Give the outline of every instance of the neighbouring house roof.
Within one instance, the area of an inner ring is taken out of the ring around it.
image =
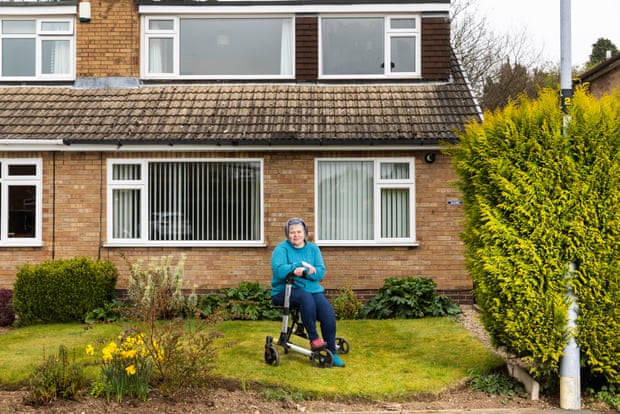
[[[589,70],[585,72],[578,77],[581,82],[592,82],[599,78],[604,76],[611,72],[620,70],[620,51],[610,58],[600,63]]]
[[[454,142],[457,138],[455,131],[472,119],[480,119],[480,111],[458,66],[453,58],[451,82],[441,83],[329,85],[303,84],[262,84],[146,86],[120,89],[81,89],[70,87],[0,87],[0,139],[5,142],[13,140],[61,140],[65,144],[136,144],[277,145],[303,144],[310,145],[436,145],[441,141]]]

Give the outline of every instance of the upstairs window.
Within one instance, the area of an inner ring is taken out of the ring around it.
[[[370,17],[323,17],[320,21],[320,73],[322,78],[343,78],[420,77],[420,48],[419,19],[414,16],[392,16]]]
[[[414,198],[415,190],[413,159],[319,159],[316,166],[317,226],[317,241],[324,245],[411,245],[415,244]]]
[[[216,78],[220,79],[269,78],[292,78],[294,50],[293,19],[276,17],[271,18],[205,17],[158,17],[145,17],[143,44],[142,74],[146,78],[178,78],[195,79]]]
[[[205,246],[214,245],[262,245],[262,162],[257,160],[110,160],[108,182],[108,241],[113,244],[191,245]]]
[[[41,159],[0,159],[0,246],[29,246],[41,244],[42,186]]]
[[[0,78],[4,80],[72,80],[74,76],[74,27],[72,18],[41,18],[31,19],[11,17],[0,19],[0,63],[1,71]]]

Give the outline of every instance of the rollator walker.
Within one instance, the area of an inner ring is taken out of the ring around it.
[[[294,273],[289,273],[285,280],[285,288],[284,303],[282,307],[277,307],[283,309],[283,315],[281,331],[278,340],[276,344],[283,347],[285,355],[290,350],[300,353],[310,358],[313,366],[321,368],[333,367],[333,353],[325,347],[315,350],[309,349],[296,345],[290,341],[293,334],[305,339],[308,344],[309,338],[301,317],[301,312],[299,308],[295,306],[291,308],[290,299],[294,281]],[[264,359],[267,364],[275,366],[279,365],[279,353],[274,344],[274,340],[272,336],[267,336],[264,351]],[[347,340],[338,336],[336,339],[336,349],[337,353],[345,354],[349,352],[350,346]]]

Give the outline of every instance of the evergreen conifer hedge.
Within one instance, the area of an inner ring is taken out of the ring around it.
[[[620,94],[606,96],[598,100],[581,90],[576,91],[569,110],[570,121],[564,129],[565,116],[561,110],[557,91],[547,90],[534,102],[524,97],[507,106],[504,110],[486,114],[483,123],[470,123],[460,135],[460,143],[445,150],[453,156],[463,196],[466,220],[463,238],[466,248],[466,262],[473,281],[476,300],[483,312],[483,322],[496,345],[504,346],[511,352],[532,362],[532,372],[538,375],[558,375],[561,356],[569,335],[574,334],[581,351],[581,362],[588,376],[620,385]],[[569,262],[578,264],[577,270],[568,282],[572,284],[579,303],[578,332],[567,332],[565,326],[567,315],[566,286]]]

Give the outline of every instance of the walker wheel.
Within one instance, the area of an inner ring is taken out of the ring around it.
[[[336,349],[337,353],[341,354],[345,354],[349,353],[350,347],[350,346],[349,342],[345,339],[341,337],[337,337],[336,340]]]
[[[312,366],[320,368],[328,368],[333,366],[333,355],[328,349],[324,348],[316,351],[313,351],[311,356]]]
[[[264,350],[264,358],[265,362],[269,365],[278,366],[279,364],[279,355],[277,349],[273,345],[273,338],[269,336],[266,339]]]

